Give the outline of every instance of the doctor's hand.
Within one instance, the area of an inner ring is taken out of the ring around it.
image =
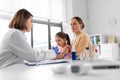
[[[65,57],[65,56],[69,55],[69,49],[68,48],[64,48],[60,53],[60,54],[57,55],[56,59],[64,59]]]

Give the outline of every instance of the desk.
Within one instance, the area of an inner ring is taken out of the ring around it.
[[[9,67],[2,69],[0,69],[0,80],[119,80],[120,78],[120,69],[114,69],[98,70],[92,70],[86,75],[81,75],[83,76],[79,75],[65,74],[55,74],[51,69],[53,66],[58,65],[60,64],[51,64],[47,65],[33,66],[29,66],[22,64],[16,64],[14,65],[13,65]]]

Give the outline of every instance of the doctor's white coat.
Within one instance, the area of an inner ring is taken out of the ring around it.
[[[53,50],[49,50],[43,53],[44,52],[32,50],[34,49],[26,42],[26,38],[23,32],[17,29],[11,28],[10,29],[5,35],[1,44],[0,49],[0,67],[2,68],[10,65],[24,60],[31,61],[38,61],[46,59],[52,59],[56,57],[56,55]]]

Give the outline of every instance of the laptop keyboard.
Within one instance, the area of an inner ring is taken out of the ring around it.
[[[111,69],[116,68],[114,69],[120,68],[120,62],[107,60],[98,60],[94,61],[90,61],[91,65],[92,63],[93,69]]]

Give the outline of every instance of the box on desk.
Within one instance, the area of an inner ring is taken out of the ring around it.
[[[101,59],[105,59],[118,61],[120,57],[119,46],[119,44],[117,43],[107,43],[105,44],[101,44],[101,55],[98,57]]]

